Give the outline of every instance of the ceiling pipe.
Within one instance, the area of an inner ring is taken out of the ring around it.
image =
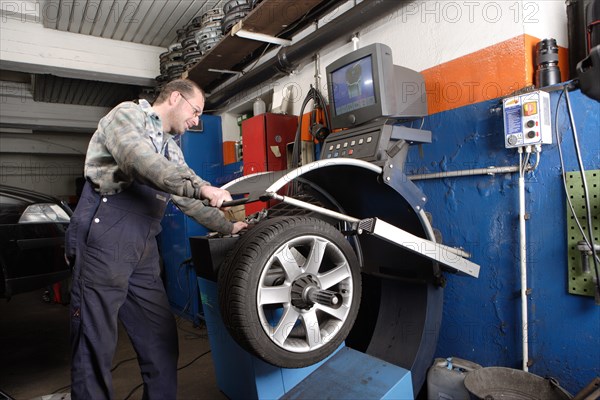
[[[383,17],[396,9],[407,1],[389,0],[365,0],[293,45],[281,48],[277,55],[242,76],[228,85],[209,95],[206,101],[206,109],[214,110],[220,107],[231,98],[265,82],[282,77],[301,66],[305,62],[311,59],[320,49],[337,41],[348,40],[362,27]]]

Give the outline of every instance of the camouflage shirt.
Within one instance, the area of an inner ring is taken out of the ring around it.
[[[98,128],[90,140],[85,161],[85,175],[92,183],[96,191],[103,195],[116,194],[127,188],[135,180],[171,194],[173,202],[186,214],[211,230],[226,234],[231,233],[233,226],[218,209],[206,206],[199,200],[184,196],[190,196],[190,188],[210,184],[196,175],[192,169],[186,164],[181,150],[169,133],[163,132],[161,119],[146,100],[141,99],[139,103],[125,102],[118,105],[99,121]]]

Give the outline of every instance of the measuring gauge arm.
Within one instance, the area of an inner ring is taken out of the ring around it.
[[[377,183],[380,176],[388,173],[383,168],[362,160],[346,158],[320,160],[289,171],[277,171],[245,176],[229,183],[222,188],[229,190],[234,195],[244,195],[248,197],[223,204],[223,207],[260,201],[277,200],[297,207],[302,208],[352,224],[359,234],[370,234],[402,248],[436,262],[456,272],[478,278],[480,266],[465,259],[470,256],[465,251],[440,244],[433,241],[416,236],[387,222],[379,217],[358,218],[288,196],[284,196],[276,193],[283,187],[301,176],[316,174],[330,168],[342,166],[347,168],[347,173],[366,171],[373,174],[367,177]],[[370,183],[363,176],[362,186]]]
[[[315,212],[355,224],[359,234],[367,233],[397,245],[405,249],[437,262],[459,273],[465,274],[474,277],[478,277],[480,266],[464,258],[468,254],[458,249],[451,248],[423,238],[414,235],[406,231],[392,225],[378,218],[358,219],[347,215],[296,199],[274,193],[266,193],[262,198],[269,197],[284,203],[307,209]]]

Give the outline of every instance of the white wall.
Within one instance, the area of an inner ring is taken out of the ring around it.
[[[28,0],[15,1],[4,0],[0,2],[0,20],[1,24],[0,45],[0,68],[30,73],[47,73],[50,69],[54,75],[73,78],[104,81],[145,86],[152,86],[155,82],[155,78],[159,73],[159,55],[166,50],[162,47],[146,45],[79,34],[46,28],[42,25],[41,8],[39,3]]]
[[[99,119],[108,112],[108,108],[100,107],[34,102],[29,84],[10,82],[1,82],[0,87],[0,184],[21,187],[53,195],[65,200],[76,193],[75,179],[83,175],[83,163],[89,141],[98,124]]]
[[[68,201],[70,196],[75,195],[76,191],[75,180],[83,175],[83,157],[73,157],[62,155],[26,154],[2,154],[2,161],[0,164],[0,184],[25,188],[55,196],[63,200]]]
[[[540,39],[554,37],[561,46],[567,46],[567,27],[566,6],[564,0],[549,0],[445,1],[418,0],[403,5],[394,12],[359,32],[360,47],[378,42],[388,45],[392,50],[395,64],[421,71],[527,33]],[[274,105],[279,104],[288,85],[294,86],[293,113],[298,114],[310,84],[314,84],[314,63],[310,63],[288,76],[262,85],[262,90],[274,89]],[[229,132],[235,132],[232,125],[240,109],[251,110],[251,103],[255,97],[261,94],[261,88],[257,88],[227,108],[224,113],[224,140],[237,140]],[[325,66],[354,49],[351,42],[340,45],[327,46],[320,51],[321,92],[326,96]],[[322,24],[340,15],[355,2],[350,1],[318,23]],[[302,37],[315,29],[311,28],[304,32]]]

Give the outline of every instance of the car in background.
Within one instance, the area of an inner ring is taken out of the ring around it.
[[[68,205],[53,197],[33,191],[4,185],[0,185],[0,297],[9,298],[14,295],[47,287],[70,277],[71,269],[67,264],[64,255],[64,242],[65,232],[68,226],[72,212]]]

